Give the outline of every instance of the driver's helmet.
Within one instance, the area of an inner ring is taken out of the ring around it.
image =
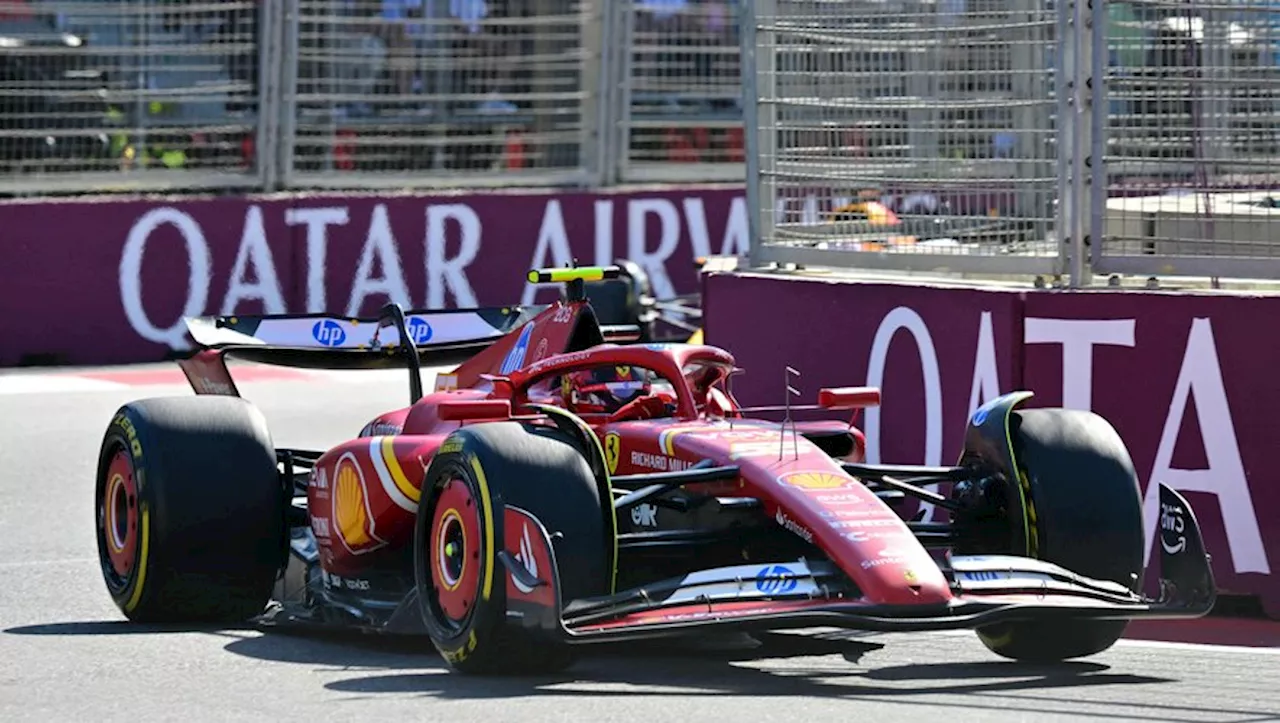
[[[566,374],[561,380],[563,402],[570,411],[590,413],[612,413],[631,401],[650,392],[651,383],[645,370],[625,365],[607,366]]]

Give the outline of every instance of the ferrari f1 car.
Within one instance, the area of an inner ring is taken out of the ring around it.
[[[794,388],[779,407],[744,409],[731,392],[736,360],[728,351],[708,345],[635,343],[636,329],[601,325],[585,295],[586,284],[617,275],[616,266],[533,271],[532,280],[568,285],[564,299],[544,306],[410,312],[392,304],[370,320],[320,315],[195,318],[187,322],[199,351],[179,362],[197,395],[126,403],[111,420],[102,443],[96,488],[98,548],[107,589],[128,620],[336,627],[427,637],[454,669],[467,672],[547,671],[568,665],[584,644],[633,638],[829,627],[882,631],[972,630],[993,653],[1017,660],[1058,660],[1092,655],[1111,647],[1132,618],[1204,616],[1217,596],[1195,513],[1176,490],[1160,487],[1159,594],[1144,595],[1145,537],[1139,484],[1125,444],[1104,418],[1083,411],[1024,408],[1031,392],[1008,393],[980,407],[963,429],[963,454],[954,468],[867,464],[863,434],[848,420],[790,421],[800,409],[856,414],[881,400],[877,388],[824,388],[813,404],[791,405]],[[277,449],[261,413],[239,396],[227,358],[306,367],[407,369],[411,403],[369,420],[351,439],[326,449]],[[909,496],[946,511],[943,521],[926,522],[902,509]],[[420,367],[458,364],[425,392]],[[787,414],[782,421],[764,421],[764,412]]]

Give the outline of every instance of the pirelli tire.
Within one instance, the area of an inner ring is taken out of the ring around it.
[[[1087,411],[1060,409],[1015,410],[1010,417],[1010,432],[1031,531],[1028,554],[1088,577],[1118,583],[1135,592],[1142,590],[1145,540],[1139,482],[1129,453],[1119,434],[1103,417]],[[1111,647],[1123,635],[1128,621],[1057,620],[1000,623],[978,629],[977,634],[986,647],[1000,656],[1026,662],[1053,662],[1093,655]]]
[[[255,407],[240,398],[198,396],[142,400],[123,405],[109,422],[100,447],[95,488],[96,537],[103,579],[115,604],[129,620],[142,623],[239,624],[264,611],[286,552],[285,496],[277,470],[274,450],[264,417]]]
[[[468,424],[447,438],[425,472],[415,534],[415,576],[422,617],[431,641],[452,669],[467,674],[499,675],[552,673],[573,664],[572,648],[553,632],[530,630],[507,619],[507,569],[498,558],[505,535],[503,511],[509,505],[535,516],[552,536],[563,602],[608,593],[612,573],[608,545],[615,531],[605,526],[604,503],[591,467],[574,439],[555,427],[517,422]],[[442,585],[433,575],[432,562],[444,554],[453,570]],[[457,524],[458,534],[449,533],[445,524]],[[546,580],[552,571],[539,571],[538,576]]]

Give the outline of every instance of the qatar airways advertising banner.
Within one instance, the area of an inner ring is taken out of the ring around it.
[[[1107,418],[1121,434],[1132,455],[1144,493],[1149,560],[1158,543],[1157,480],[1183,492],[1194,507],[1203,530],[1219,588],[1225,593],[1259,596],[1271,617],[1280,617],[1280,467],[1276,462],[1276,439],[1280,439],[1280,386],[1275,380],[1280,364],[1280,346],[1269,341],[1280,317],[1280,298],[1143,292],[1023,292],[787,278],[747,274],[709,274],[704,280],[706,341],[730,349],[745,372],[734,379],[734,392],[744,404],[782,404],[787,364],[802,374],[790,383],[811,403],[822,386],[869,384],[883,388],[882,409],[863,411],[856,421],[867,432],[869,461],[930,465],[954,463],[960,452],[965,421],[980,404],[1002,393],[1024,388],[1037,394],[1026,406],[1089,409]]]
[[[583,265],[606,264],[625,257],[645,267],[659,299],[697,290],[696,257],[747,251],[746,214],[741,189],[708,187],[653,191],[452,195],[316,196],[11,202],[0,205],[0,265],[6,273],[0,293],[0,367],[43,356],[76,365],[154,361],[189,348],[184,315],[327,312],[344,315],[372,315],[390,299],[407,308],[433,309],[549,302],[558,291],[525,283],[529,268],[565,265],[575,258]]]

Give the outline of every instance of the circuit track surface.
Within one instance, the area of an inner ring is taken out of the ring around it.
[[[567,674],[534,678],[476,679],[447,673],[437,655],[415,641],[266,634],[253,630],[146,629],[128,625],[110,602],[97,572],[92,513],[92,472],[103,427],[119,404],[134,398],[191,392],[144,368],[135,378],[146,386],[117,382],[65,386],[21,372],[0,374],[0,657],[0,720],[322,720],[557,721],[700,721],[945,720],[983,721],[1048,720],[1239,721],[1280,720],[1280,624],[1226,625],[1237,647],[1127,641],[1092,659],[1058,666],[1024,667],[988,654],[972,634],[896,635],[837,635],[830,651],[793,651],[778,642],[758,661],[732,649],[626,645],[595,649]],[[265,376],[241,389],[263,409],[280,445],[323,446],[353,435],[368,418],[408,398],[404,374],[377,373],[360,383],[349,376],[308,380]],[[1214,639],[1213,629],[1181,623],[1157,629],[1142,627],[1142,637]],[[862,641],[886,646],[857,658]]]

